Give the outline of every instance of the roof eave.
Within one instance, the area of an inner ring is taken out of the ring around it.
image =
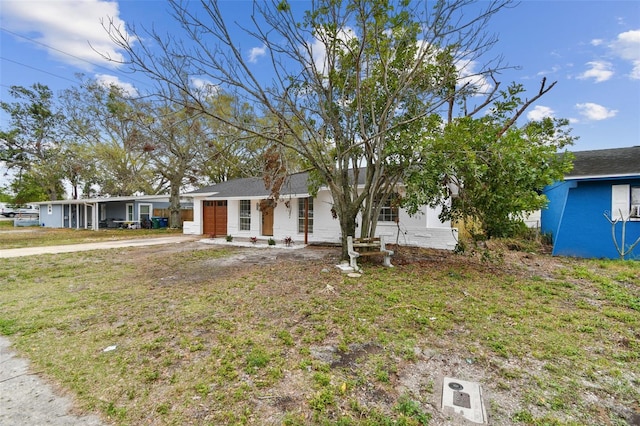
[[[631,173],[627,174],[621,174],[599,175],[594,175],[572,176],[567,176],[563,179],[566,181],[571,180],[592,180],[615,179],[638,178],[640,178],[640,173]]]

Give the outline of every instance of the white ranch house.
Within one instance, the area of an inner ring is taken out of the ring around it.
[[[328,188],[320,188],[315,198],[311,197],[308,190],[308,173],[298,173],[291,176],[281,190],[280,198],[275,204],[269,200],[269,192],[265,187],[262,178],[245,178],[232,180],[203,188],[183,195],[193,199],[193,221],[185,221],[182,228],[185,234],[241,238],[275,239],[278,243],[290,236],[295,243],[341,243],[341,233],[339,223],[332,212],[332,198]],[[382,209],[376,230],[376,236],[384,236],[386,243],[441,249],[454,249],[457,243],[457,230],[448,222],[442,222],[438,217],[440,210],[425,207],[411,218],[406,211],[389,206]]]

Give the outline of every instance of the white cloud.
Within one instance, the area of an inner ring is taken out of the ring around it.
[[[123,94],[129,97],[133,97],[138,95],[138,91],[132,84],[123,82],[116,76],[104,74],[96,74],[95,77],[96,82],[107,88],[112,86],[116,86],[122,90]]]
[[[590,44],[594,46],[598,46],[602,45],[604,41],[601,39],[595,39],[591,40]]]
[[[125,24],[119,17],[119,7],[117,2],[100,0],[60,0],[56,1],[34,0],[30,1],[18,0],[2,0],[2,26],[11,30],[29,37],[39,43],[38,47],[47,50],[50,55],[60,62],[70,64],[88,72],[95,68],[93,64],[115,68],[115,64],[104,59],[97,51],[117,61],[123,60],[123,56],[111,40],[102,25],[101,20],[107,23],[109,19],[124,32],[127,37],[132,38],[125,30]]]
[[[266,48],[267,47],[264,46],[260,47],[255,47],[250,50],[249,55],[249,59],[248,59],[250,63],[256,63],[260,57],[261,57],[265,56],[266,52]]]
[[[558,65],[552,65],[551,68],[540,71],[536,73],[536,76],[541,77],[549,76],[549,75],[558,73],[558,72],[562,70],[562,67]],[[572,64],[568,64],[569,67]]]
[[[216,84],[208,80],[194,77],[190,78],[191,86],[196,89],[197,92],[201,95],[208,96],[213,95],[217,93],[219,88]]]
[[[633,68],[630,74],[631,79],[640,79],[640,29],[625,32],[618,35],[618,36],[610,45],[610,46],[614,53],[624,60],[631,62]]]
[[[479,74],[476,68],[478,64],[477,61],[469,60],[460,60],[455,63],[458,73],[458,87],[461,87],[467,84],[474,87],[478,92],[478,96],[488,93],[493,89],[493,84],[483,75]]]
[[[537,105],[531,110],[527,114],[527,118],[532,121],[539,121],[543,119],[548,117],[550,118],[554,117],[555,111],[549,107]]]
[[[601,105],[593,103],[580,103],[575,105],[578,110],[580,114],[589,120],[594,121],[598,121],[614,117],[618,111],[609,109]]]
[[[584,80],[592,78],[598,83],[603,82],[609,80],[613,76],[612,65],[611,63],[604,61],[594,61],[586,63],[591,68],[577,77],[580,79],[584,79]]]

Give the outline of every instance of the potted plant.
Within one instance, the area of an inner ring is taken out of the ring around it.
[[[268,241],[268,245],[271,246],[275,246],[276,243],[274,239],[273,238],[269,238]]]
[[[293,239],[289,236],[286,236],[283,241],[286,247],[290,247],[293,243]]]
[[[257,242],[257,237],[255,236],[251,237],[250,236],[250,241],[252,244],[256,244]]]
[[[233,240],[233,236],[231,235],[227,235],[226,237],[226,241],[228,242],[232,242]]]

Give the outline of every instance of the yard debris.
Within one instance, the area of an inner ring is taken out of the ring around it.
[[[102,352],[108,352],[113,351],[117,349],[117,345],[113,345],[109,346],[103,349]]]
[[[332,293],[336,294],[335,288],[332,286],[328,284],[327,284],[324,290],[323,289],[323,293]]]

